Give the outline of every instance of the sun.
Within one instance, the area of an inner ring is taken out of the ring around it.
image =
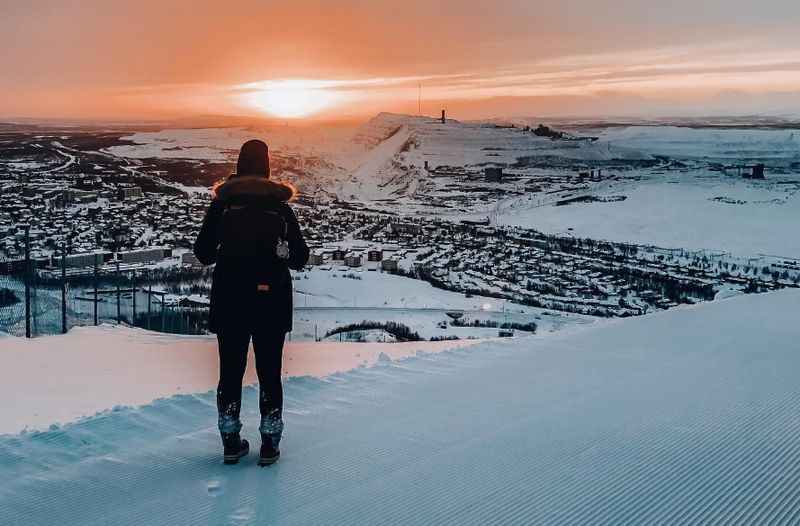
[[[299,118],[311,116],[340,102],[344,99],[344,95],[333,88],[332,83],[318,80],[292,79],[258,82],[243,86],[242,100],[247,106],[281,118]]]

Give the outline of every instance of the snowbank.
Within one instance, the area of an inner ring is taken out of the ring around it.
[[[800,397],[797,313],[800,309],[800,291],[792,290],[772,294],[745,296],[556,334],[548,338],[487,342],[464,350],[391,361],[322,379],[292,378],[286,381],[286,431],[281,462],[268,469],[256,469],[253,454],[236,467],[224,466],[220,461],[213,393],[174,396],[139,408],[124,408],[46,432],[0,437],[0,524],[81,524],[161,525],[202,524],[699,524],[795,524],[800,517],[797,407]],[[245,436],[256,441],[257,392],[249,387],[244,402]],[[4,383],[3,400],[18,399]]]
[[[121,405],[142,405],[159,398],[181,393],[203,392],[216,388],[218,369],[216,337],[170,335],[136,329],[105,325],[97,327],[77,327],[65,335],[41,337],[29,340],[11,337],[0,339],[0,392],[6,401],[12,396],[16,403],[4,404],[0,427],[0,433],[16,433],[24,429],[44,428],[55,423],[64,423]],[[284,376],[323,376],[375,364],[382,353],[394,359],[416,355],[417,351],[433,352],[470,345],[474,342],[464,340],[451,342],[378,343],[368,345],[337,343],[288,342],[284,354]],[[251,348],[246,378],[247,383],[257,383]]]

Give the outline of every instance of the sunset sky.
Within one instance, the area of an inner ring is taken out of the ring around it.
[[[88,0],[73,2],[0,0],[0,117],[153,119],[205,114],[332,118],[363,117],[381,111],[416,113],[420,84],[422,88],[423,112],[433,114],[445,106],[456,119],[522,115],[672,115],[800,112],[800,2],[793,0],[550,1],[524,0],[403,1],[333,0],[126,1]]]

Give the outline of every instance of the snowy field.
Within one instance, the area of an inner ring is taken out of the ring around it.
[[[133,144],[108,147],[103,152],[120,157],[136,159],[154,158],[171,159],[188,159],[214,161],[231,161],[235,159],[239,149],[245,141],[256,138],[267,141],[273,151],[286,151],[314,153],[337,152],[339,145],[345,142],[353,132],[351,128],[344,126],[290,126],[268,126],[256,128],[232,127],[200,128],[174,128],[151,132],[139,132],[120,138]]]
[[[614,183],[591,195],[599,196],[626,196],[624,201],[574,203],[566,206],[536,206],[527,199],[516,199],[503,205],[498,223],[534,228],[540,231],[615,241],[661,246],[667,248],[705,249],[730,252],[739,255],[755,256],[761,254],[800,258],[800,238],[796,234],[800,213],[800,176],[791,178],[792,184],[778,184],[774,181],[755,182],[704,172],[649,176],[643,181]]]
[[[461,327],[439,327],[441,323],[451,321],[446,312],[463,311],[465,320],[524,323],[536,322],[540,334],[568,327],[596,322],[597,318],[525,306],[498,299],[478,296],[467,297],[463,294],[438,289],[423,281],[379,272],[331,271],[312,269],[295,275],[294,288],[295,317],[292,338],[302,340],[314,339],[315,331],[320,338],[329,330],[336,327],[365,320],[384,322],[389,321],[400,321],[424,338],[441,337],[476,338],[497,337],[497,328]]]
[[[459,350],[423,355],[317,378],[289,378],[286,383],[286,431],[281,462],[268,469],[257,469],[253,455],[234,468],[220,463],[213,392],[177,394],[140,407],[120,407],[74,423],[42,431],[0,437],[0,524],[129,525],[247,524],[794,524],[800,520],[800,482],[797,466],[800,449],[795,411],[800,395],[797,379],[800,295],[796,290],[746,296],[536,338],[486,342]],[[37,379],[40,387],[59,383],[72,372],[57,360],[44,374],[2,343],[3,399],[23,406],[31,390],[18,393],[9,378]],[[189,373],[193,365],[170,357],[175,340],[164,338],[140,355],[138,368],[150,360]],[[113,379],[127,377],[125,361],[97,376],[95,396],[114,398]],[[244,401],[245,435],[255,441],[257,392],[248,387]],[[70,337],[41,338],[55,354]]]
[[[746,160],[751,159],[778,161],[788,161],[797,160],[800,155],[800,129],[768,129],[694,128],[671,126],[628,126],[608,128],[590,131],[599,136],[598,146],[602,149],[604,144],[607,150],[617,148],[680,159]]]

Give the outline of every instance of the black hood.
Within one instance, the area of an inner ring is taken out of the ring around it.
[[[260,176],[269,178],[270,174],[269,153],[267,144],[259,140],[251,140],[244,143],[240,150],[235,175],[244,176]]]

